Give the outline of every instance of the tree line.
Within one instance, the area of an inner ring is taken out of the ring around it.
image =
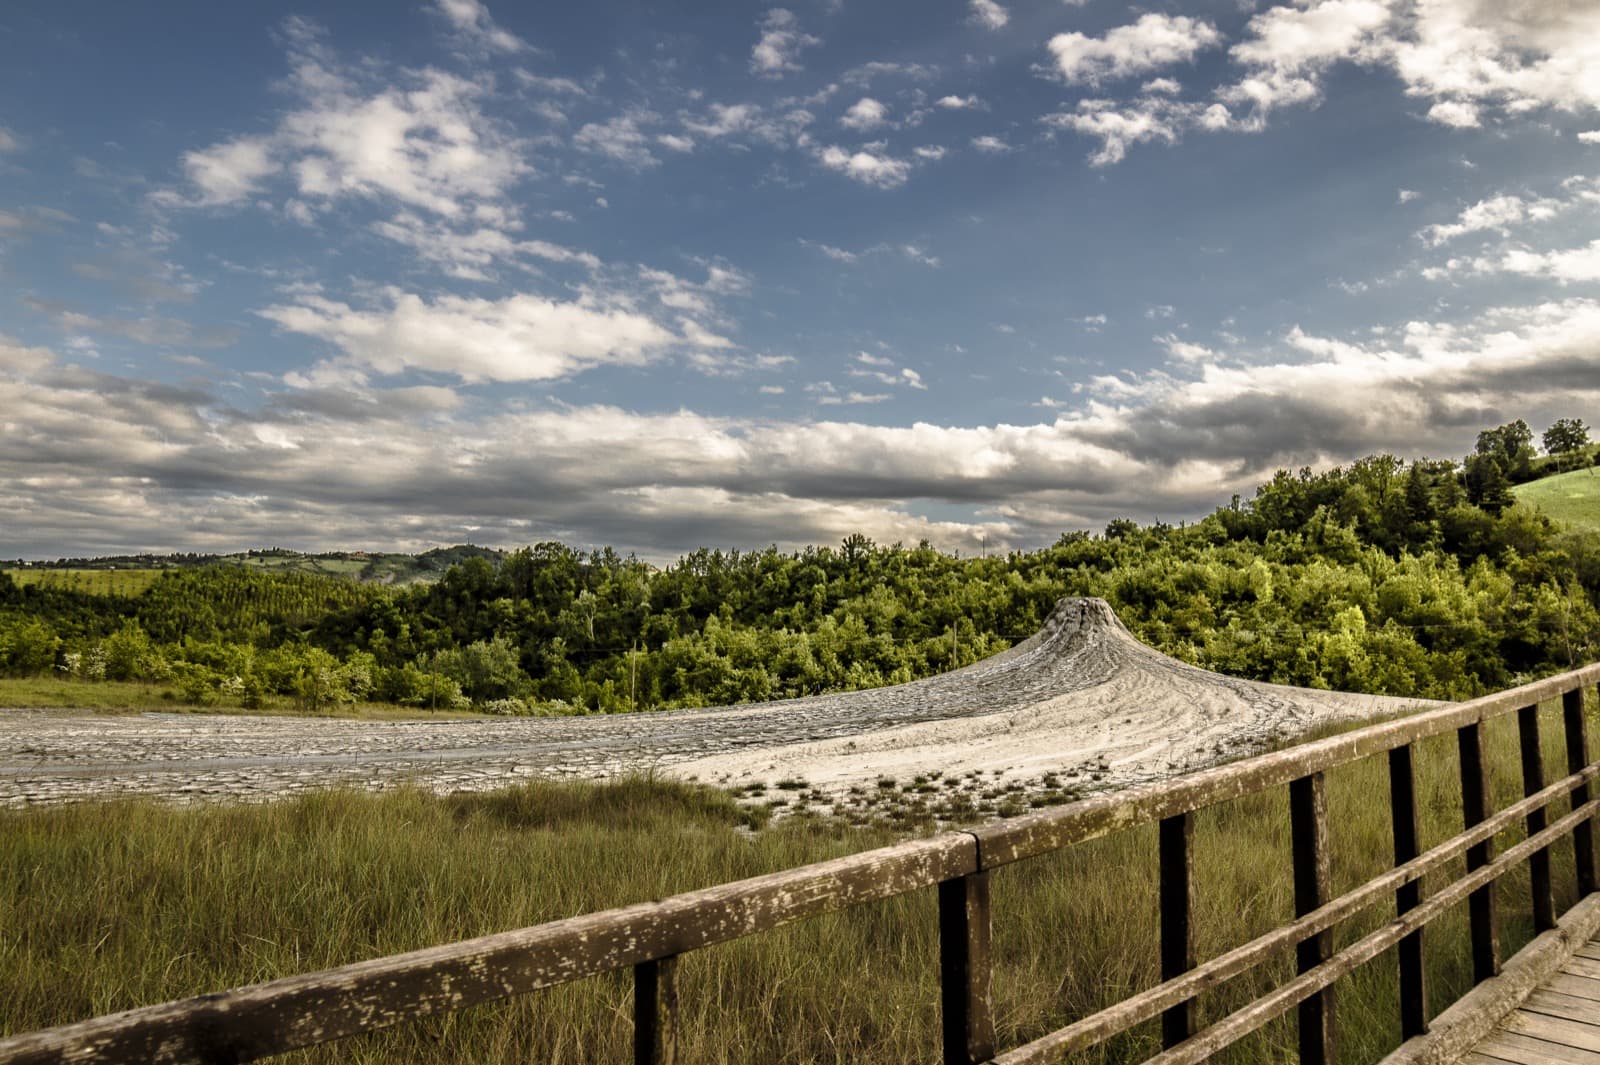
[[[511,713],[618,712],[784,698],[904,682],[976,661],[1032,634],[1062,595],[1101,595],[1140,638],[1169,654],[1209,669],[1266,681],[1416,697],[1462,698],[1600,658],[1600,534],[1558,527],[1512,499],[1508,485],[1557,458],[1589,457],[1586,426],[1566,418],[1562,436],[1539,457],[1523,421],[1487,430],[1464,462],[1373,456],[1327,471],[1280,471],[1247,502],[1237,498],[1196,523],[1180,526],[1113,521],[1101,533],[1069,532],[1048,548],[964,559],[921,545],[880,545],[861,535],[797,552],[698,550],[661,569],[608,549],[585,553],[554,542],[529,546],[498,561],[469,551],[434,584],[390,588],[327,577],[219,566],[166,572],[138,597],[98,596],[0,581],[0,673],[158,682],[193,703],[231,697],[251,706],[267,694],[290,695],[309,710],[354,700]]]

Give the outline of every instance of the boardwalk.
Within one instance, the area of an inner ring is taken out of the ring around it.
[[[1462,1060],[1464,1065],[1600,1065],[1600,938],[1581,946],[1574,956],[1506,1018],[1494,1032]]]

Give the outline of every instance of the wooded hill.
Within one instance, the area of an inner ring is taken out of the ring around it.
[[[798,552],[699,550],[662,569],[607,549],[585,553],[547,542],[506,554],[470,549],[434,583],[398,587],[238,564],[173,567],[136,595],[100,595],[0,576],[0,673],[150,681],[198,704],[225,697],[248,706],[268,693],[291,694],[309,711],[356,699],[512,713],[610,712],[771,699],[908,681],[995,653],[1032,633],[1061,595],[1102,595],[1138,636],[1166,653],[1223,673],[1276,682],[1405,696],[1462,698],[1600,657],[1600,533],[1557,525],[1513,499],[1508,486],[1537,462],[1526,425],[1516,423],[1480,434],[1478,450],[1464,463],[1373,456],[1323,473],[1281,471],[1248,501],[1236,499],[1195,524],[1178,527],[1114,521],[1101,533],[1069,532],[1048,548],[989,558],[958,558],[922,545],[879,545],[860,535]]]

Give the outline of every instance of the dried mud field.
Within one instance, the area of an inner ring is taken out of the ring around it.
[[[634,770],[658,770],[759,794],[795,790],[821,803],[913,782],[931,792],[930,780],[998,794],[1041,783],[1055,794],[1081,794],[1174,775],[1290,739],[1320,724],[1418,708],[1425,702],[1276,686],[1224,677],[1171,659],[1136,641],[1101,599],[1063,599],[1038,634],[1001,655],[946,674],[897,687],[734,707],[590,717],[378,722],[334,719],[149,713],[122,717],[58,710],[0,710],[0,805],[12,806],[119,795],[142,795],[174,800],[266,800],[313,788],[344,786],[379,789],[409,782],[441,792],[491,789],[534,775],[597,777]]]

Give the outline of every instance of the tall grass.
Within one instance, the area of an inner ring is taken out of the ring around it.
[[[317,794],[266,806],[178,808],[131,801],[0,812],[0,1030],[8,1033],[644,900],[891,843],[892,830],[796,816],[752,832],[750,815],[721,792],[659,780],[632,779],[604,785],[536,783],[501,793],[437,797],[419,791]],[[680,966],[683,1058],[711,1062],[913,1062],[938,1058],[937,922],[933,892],[924,891],[686,955]],[[1155,832],[1148,826],[999,870],[993,875],[996,1013],[1002,1047],[1025,1041],[1157,982]],[[631,981],[621,972],[291,1055],[305,1061],[614,1061],[629,1053]],[[1293,912],[1286,788],[1203,810],[1196,819],[1196,933],[1201,957],[1214,956],[1288,920]],[[1347,891],[1392,864],[1386,764],[1381,756],[1328,774],[1334,891]],[[1338,1022],[1344,1061],[1374,1061],[1399,1041],[1392,951],[1338,985]],[[1453,737],[1421,744],[1417,759],[1425,847],[1460,829],[1458,766]],[[1463,906],[1430,925],[1427,936],[1435,1012],[1471,983]],[[1292,974],[1289,957],[1202,999],[1202,1021],[1214,1019]],[[1505,718],[1489,727],[1496,804],[1520,798],[1514,722]],[[1507,956],[1529,938],[1527,875],[1523,869],[1499,883]],[[1240,1062],[1291,1060],[1294,1042],[1292,1013],[1219,1059]],[[1130,1061],[1159,1049],[1149,1023],[1081,1060]],[[1570,842],[1553,850],[1559,908],[1574,901]],[[1545,709],[1549,775],[1565,765],[1559,714]],[[1393,915],[1388,904],[1338,929],[1337,942],[1347,943]],[[1428,882],[1430,891],[1461,871],[1459,864]]]

